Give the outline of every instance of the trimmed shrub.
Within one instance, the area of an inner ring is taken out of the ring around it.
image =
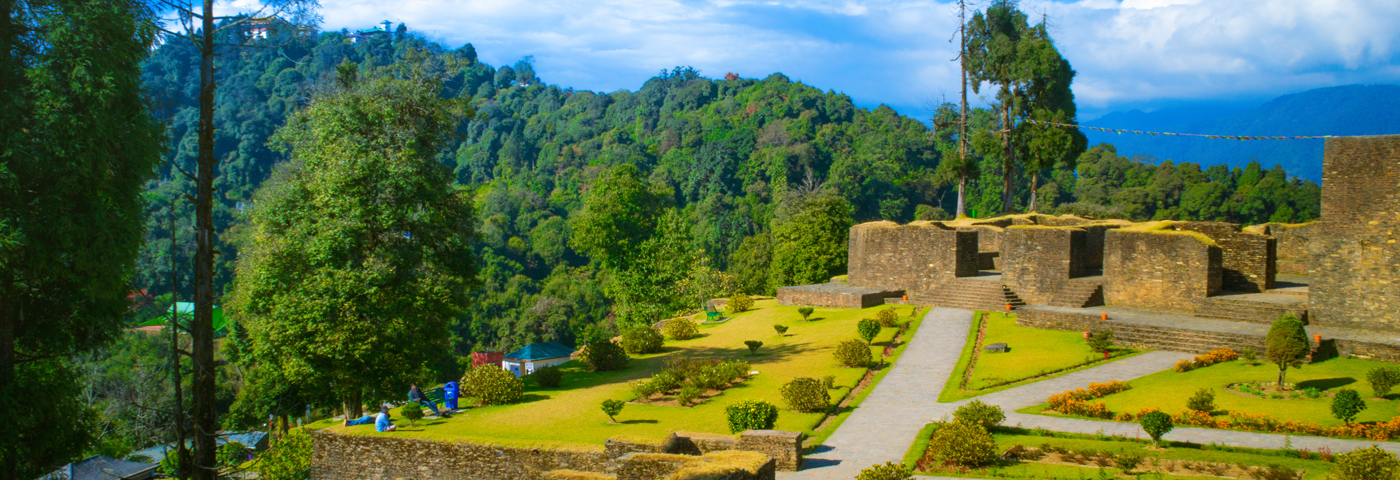
[[[857,326],[859,337],[867,342],[867,344],[871,344],[876,336],[880,333],[881,327],[880,323],[876,320],[867,318],[860,320]]]
[[[1341,389],[1332,400],[1331,409],[1334,416],[1348,424],[1362,411],[1366,409],[1367,405],[1356,391],[1352,389]]]
[[[754,303],[753,299],[746,294],[741,293],[731,296],[725,308],[731,313],[739,313],[747,311],[753,308]]]
[[[579,356],[579,360],[589,367],[591,371],[610,371],[621,370],[625,368],[629,358],[621,345],[607,339],[590,342]]]
[[[1209,414],[1214,411],[1216,407],[1214,403],[1215,395],[1212,389],[1206,388],[1202,388],[1195,393],[1187,402],[1188,409],[1198,412]]]
[[[1143,429],[1153,439],[1154,445],[1159,445],[1162,436],[1174,429],[1173,422],[1171,416],[1163,412],[1157,411],[1153,411],[1140,415],[1140,424]]]
[[[694,385],[687,385],[682,387],[675,397],[678,403],[682,406],[689,406],[694,403],[694,401],[700,397],[703,392],[700,388]]]
[[[1112,329],[1106,329],[1092,333],[1086,341],[1092,351],[1099,352],[1108,352],[1114,344],[1114,334]]]
[[[465,397],[476,398],[479,406],[509,404],[519,401],[523,393],[523,381],[507,370],[488,365],[473,368],[466,373],[461,382]]]
[[[810,413],[826,411],[830,405],[830,396],[823,384],[814,378],[799,377],[780,387],[780,393],[790,409],[799,412]]]
[[[624,332],[621,337],[621,345],[627,354],[640,354],[655,353],[661,351],[664,341],[662,335],[653,328],[644,326],[632,328]],[[667,324],[676,322],[681,320],[673,320]]]
[[[757,349],[763,345],[763,341],[752,340],[748,340],[744,342],[750,351],[750,356],[756,354]]]
[[[997,458],[998,454],[997,446],[989,432],[979,424],[970,422],[953,422],[939,424],[935,429],[930,439],[927,455],[940,465],[952,467],[981,467],[989,464]]]
[[[905,466],[901,464],[893,462],[887,462],[884,464],[873,465],[861,471],[854,480],[912,480],[912,472]]]
[[[1310,352],[1310,348],[1303,322],[1291,313],[1281,317],[1272,324],[1266,336],[1267,349],[1265,353],[1268,359],[1279,367],[1279,375],[1277,384],[1281,389],[1285,384],[1286,369],[1290,367],[1299,368]]]
[[[728,406],[725,411],[730,432],[736,434],[748,430],[771,430],[778,417],[779,412],[777,407],[765,401],[757,400],[746,400]]]
[[[876,319],[882,327],[889,328],[897,326],[898,315],[894,308],[887,308],[878,312]]]
[[[804,321],[808,321],[810,315],[814,312],[814,308],[810,307],[801,307],[796,310],[802,317]]]
[[[1249,365],[1258,365],[1258,352],[1253,349],[1244,349],[1240,351],[1240,357],[1244,359]]]
[[[1400,384],[1400,367],[1388,366],[1380,366],[1372,369],[1367,373],[1367,380],[1371,385],[1376,396],[1381,397],[1388,395],[1393,387]]]
[[[857,340],[848,340],[839,344],[834,354],[837,362],[846,367],[864,367],[870,364],[872,359],[872,355],[869,347],[865,344]]]
[[[975,423],[988,430],[1000,424],[1005,420],[1005,416],[1004,412],[1000,406],[992,405],[987,404],[979,400],[974,400],[966,404],[957,408],[953,414],[956,421],[964,422]]]
[[[772,326],[774,329],[780,336],[785,334],[789,329],[789,327],[780,324],[776,324]]]
[[[421,420],[424,416],[422,408],[417,403],[409,402],[400,409],[400,415],[404,418],[409,421],[411,426],[416,426],[416,421]]]
[[[609,418],[611,422],[616,423],[615,417],[623,410],[626,403],[620,400],[610,399],[608,400],[604,400],[601,404],[601,409]]]
[[[694,338],[698,335],[698,329],[695,323],[687,319],[676,319],[665,323],[664,330],[665,335],[677,340],[686,340]]]
[[[548,366],[536,370],[531,376],[538,385],[543,388],[558,388],[562,383],[563,375],[561,370],[555,366]]]
[[[823,377],[823,385],[828,389],[835,389],[835,375],[828,375]]]
[[[1394,480],[1400,477],[1400,461],[1397,461],[1396,456],[1373,445],[1371,447],[1356,449],[1350,452],[1336,456],[1332,475],[1338,480]]]

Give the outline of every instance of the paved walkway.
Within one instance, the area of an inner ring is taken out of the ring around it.
[[[925,423],[951,416],[953,410],[972,399],[951,403],[938,403],[937,398],[952,373],[965,343],[972,316],[969,310],[934,308],[927,313],[922,325],[901,358],[865,400],[814,453],[806,457],[806,466],[801,472],[778,472],[777,478],[783,480],[851,480],[864,468],[889,461],[900,461]],[[1149,438],[1136,423],[1072,419],[1014,413],[1019,409],[1043,403],[1048,396],[1092,383],[1119,380],[1125,381],[1171,368],[1179,360],[1193,355],[1176,352],[1154,351],[1070,374],[978,397],[981,401],[1002,407],[1007,414],[1006,425],[1079,433]],[[1282,448],[1289,439],[1293,448],[1317,450],[1323,446],[1336,453],[1373,445],[1400,454],[1400,443],[1336,439],[1182,427],[1164,436],[1167,440],[1261,448]]]

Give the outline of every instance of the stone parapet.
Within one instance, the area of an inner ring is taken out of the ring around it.
[[[1003,239],[1003,282],[1012,288],[1021,299],[1030,304],[1046,304],[1063,288],[1070,279],[1084,275],[1087,259],[1087,231],[1072,227],[1014,226],[1008,228]]]
[[[1251,227],[1249,231],[1270,236],[1276,239],[1276,269],[1278,274],[1297,275],[1308,275],[1313,261],[1313,257],[1309,250],[1313,238],[1320,233],[1318,221],[1301,224],[1268,223]]]
[[[1198,232],[1210,238],[1222,249],[1222,289],[1231,291],[1248,292],[1261,292],[1274,287],[1276,271],[1276,240],[1268,235],[1243,231],[1238,224],[1218,222],[1184,222],[1174,225],[1177,230]]]
[[[778,304],[788,306],[809,306],[831,308],[850,308],[854,309],[867,308],[884,304],[886,298],[901,298],[905,292],[901,290],[887,291],[876,288],[856,287],[839,283],[829,283],[786,287],[779,288],[777,292]]]
[[[915,222],[905,225],[883,221],[860,224],[852,227],[849,236],[849,267],[846,283],[852,286],[876,288],[884,290],[927,291],[954,277],[975,275],[977,271],[977,235],[975,231],[958,230],[938,222]]]
[[[335,434],[323,431],[312,431],[313,443],[311,478],[317,480],[529,480],[544,478],[543,473],[555,470],[572,470],[598,472],[606,472],[611,461],[602,451],[574,451],[481,445],[384,436]]]
[[[1104,259],[1104,297],[1108,305],[1193,313],[1202,299],[1221,291],[1222,249],[1200,234],[1168,230],[1127,229],[1107,230]]]

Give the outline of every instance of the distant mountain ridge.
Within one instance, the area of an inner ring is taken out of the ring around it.
[[[1213,111],[1197,109],[1166,109],[1149,113],[1138,111],[1114,112],[1083,124],[1096,127],[1221,135],[1271,136],[1356,135],[1400,134],[1400,85],[1349,85],[1315,89],[1279,97],[1256,107],[1242,110],[1226,108]],[[1121,156],[1146,155],[1161,160],[1241,167],[1256,159],[1267,169],[1278,163],[1294,176],[1320,181],[1324,140],[1262,140],[1246,141],[1108,133],[1085,130],[1091,145],[1113,143]]]

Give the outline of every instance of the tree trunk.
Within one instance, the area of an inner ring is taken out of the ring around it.
[[[957,193],[957,204],[955,218],[959,218],[965,216],[965,189],[967,181],[966,175],[963,175],[959,181]]]
[[[170,356],[174,395],[174,426],[176,442],[174,454],[177,460],[176,478],[184,480],[189,478],[189,453],[185,443],[186,423],[183,390],[183,375],[181,371],[181,363],[179,343],[179,326],[178,290],[177,243],[175,225],[175,199],[170,202],[170,223],[171,247],[170,253],[172,312],[169,328],[171,336]]]
[[[1004,156],[1003,172],[1002,213],[1006,214],[1013,213],[1012,176],[1014,172],[1015,164],[1014,150],[1011,140],[1011,109],[1008,98],[1006,105],[1003,105],[1003,136]]]
[[[1036,189],[1037,189],[1039,171],[1035,171],[1031,173],[1030,194],[1030,199],[1028,209],[1028,211],[1033,213],[1037,211],[1037,201],[1038,197]]]
[[[1287,369],[1287,364],[1279,364],[1279,373],[1277,382],[1276,387],[1280,390],[1284,389],[1286,369]]]
[[[346,394],[343,399],[343,410],[346,420],[351,420],[360,418],[363,414],[361,393],[356,389],[354,392]]]
[[[214,36],[216,32],[214,20],[213,0],[203,0],[201,46],[198,142],[196,186],[196,233],[197,251],[195,261],[194,315],[191,325],[193,376],[192,382],[194,451],[193,476],[194,480],[215,480],[217,476],[215,436],[218,430],[216,419],[216,395],[212,311],[214,296],[212,281],[214,256],[212,214],[214,168],[216,161],[213,154],[214,143],[213,105],[215,92],[214,69]]]
[[[2,286],[4,293],[0,293],[0,414],[8,417],[17,414],[12,400],[16,384],[17,372],[17,359],[15,351],[18,295],[14,294],[9,279],[5,278]],[[0,464],[0,480],[17,480],[18,459],[11,455],[5,455],[3,464]],[[12,422],[3,422],[6,424],[0,427],[0,436],[5,439],[0,441],[0,448],[10,449],[12,443],[17,442],[19,433]]]
[[[966,40],[965,1],[959,0],[960,12],[959,16],[960,20],[959,34],[960,38],[960,52],[961,90],[959,146],[961,165],[959,173],[959,180],[955,218],[965,217],[965,189],[967,181],[967,118],[968,110],[967,95]]]

